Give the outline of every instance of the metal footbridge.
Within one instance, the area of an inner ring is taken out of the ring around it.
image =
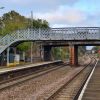
[[[6,49],[12,45],[18,43],[18,42],[29,41],[56,41],[54,42],[58,41],[62,42],[63,41],[84,41],[89,42],[87,41],[92,41],[92,44],[94,40],[95,41],[99,42],[100,38],[100,27],[69,27],[67,28],[57,28],[41,29],[28,29],[18,30],[10,34],[5,35],[4,37],[0,38],[0,54]]]

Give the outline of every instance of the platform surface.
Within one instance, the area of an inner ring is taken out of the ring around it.
[[[23,65],[19,66],[11,67],[0,68],[0,74],[1,74],[13,71],[18,70],[25,69],[38,66],[43,65],[49,64],[60,61],[61,60],[56,60],[58,61],[53,61],[41,62],[27,65]]]

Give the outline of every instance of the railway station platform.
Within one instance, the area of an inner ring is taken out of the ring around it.
[[[97,64],[97,66],[96,66],[91,74],[90,78],[87,84],[85,89],[84,90],[82,98],[82,100],[100,100],[100,60]]]
[[[13,71],[18,71],[19,70],[26,69],[30,68],[35,67],[46,65],[53,64],[53,63],[62,62],[61,60],[57,60],[55,61],[49,61],[36,63],[27,65],[22,65],[14,67],[8,67],[0,68],[0,74],[2,74]]]

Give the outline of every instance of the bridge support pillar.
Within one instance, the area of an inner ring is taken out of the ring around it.
[[[70,55],[70,64],[73,66],[77,66],[78,64],[78,46],[71,46],[69,47]]]
[[[51,59],[51,46],[44,46],[44,61],[50,61]]]
[[[10,62],[9,61],[10,52],[9,54],[10,48],[9,46],[7,49],[7,65],[8,67]]]
[[[14,65],[18,64],[17,63],[15,59],[16,53],[17,55],[17,51],[16,47],[13,48],[14,52]]]

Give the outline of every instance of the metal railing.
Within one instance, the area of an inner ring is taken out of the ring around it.
[[[28,29],[18,30],[10,34],[5,35],[4,37],[0,38],[0,53],[8,47],[13,43],[18,42],[16,41],[32,40],[40,40],[38,41],[43,40],[73,40],[71,41],[76,40],[100,40],[100,27],[69,27],[67,28],[57,28],[41,29]]]

